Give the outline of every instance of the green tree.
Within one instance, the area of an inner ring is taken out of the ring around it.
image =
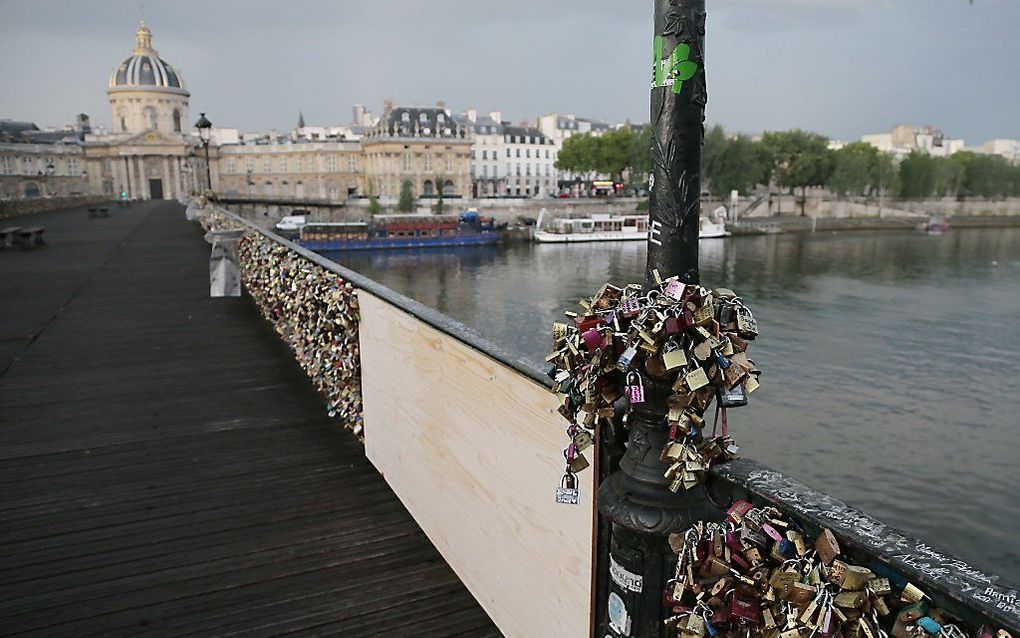
[[[933,157],[935,196],[942,197],[964,196],[964,182],[966,166],[966,160],[962,158],[948,157]]]
[[[631,170],[631,179],[632,183],[643,183],[647,182],[647,176],[652,170],[650,155],[651,143],[651,135],[652,131],[651,126],[645,125],[634,136],[631,142],[629,152],[629,163]]]
[[[715,185],[723,169],[723,158],[729,145],[729,140],[722,125],[716,124],[707,130],[704,137],[702,152],[702,183],[712,193],[717,195],[720,191]]]
[[[556,168],[581,175],[587,175],[595,173],[605,174],[618,181],[623,181],[624,174],[630,172],[633,182],[636,175],[647,174],[650,170],[650,160],[651,130],[647,127],[637,132],[628,127],[605,132],[600,137],[587,134],[576,135],[566,139],[557,157]]]
[[[438,215],[443,214],[445,205],[443,198],[443,180],[438,177],[435,180],[436,188],[438,193],[438,197],[434,209],[434,213]]]
[[[374,184],[372,180],[368,180],[368,196],[369,198],[368,211],[370,215],[377,215],[380,211],[380,207],[377,196],[375,195],[374,188]]]
[[[968,196],[973,196],[991,198],[1005,197],[1014,192],[1016,167],[1012,165],[1003,157],[996,155],[977,154],[970,152],[958,152],[952,158],[964,165],[963,193]]]
[[[632,166],[632,159],[631,148],[637,135],[627,127],[608,131],[596,138],[594,146],[596,154],[595,170],[610,176],[618,181],[622,181],[624,172]]]
[[[555,163],[556,168],[578,174],[586,174],[596,170],[597,159],[596,138],[589,134],[573,135],[565,140]]]
[[[876,186],[876,171],[879,152],[877,148],[865,142],[855,142],[846,145],[834,153],[834,160],[833,171],[827,183],[828,188],[839,197],[869,195]]]
[[[399,197],[397,209],[401,212],[408,213],[413,210],[413,203],[412,186],[410,181],[406,180],[402,182]]]
[[[801,215],[805,215],[806,189],[813,186],[820,186],[826,183],[832,171],[832,153],[828,148],[828,139],[822,135],[797,129],[797,130],[778,132],[767,132],[763,135],[762,144],[767,156],[771,175],[780,186],[791,190],[801,187]]]
[[[876,192],[881,196],[895,196],[899,190],[899,167],[893,155],[885,152],[877,154],[873,168],[873,177],[876,188]]]
[[[729,139],[719,159],[715,177],[711,180],[710,192],[719,197],[725,197],[734,190],[748,194],[759,184],[764,182],[768,169],[762,146],[747,136],[741,134]]]
[[[901,162],[899,172],[901,185],[899,194],[906,199],[921,199],[933,196],[935,192],[935,158],[926,153],[914,150]]]

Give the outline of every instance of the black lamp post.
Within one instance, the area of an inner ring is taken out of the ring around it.
[[[680,531],[694,522],[718,515],[701,488],[678,494],[670,493],[659,456],[669,434],[662,427],[667,412],[666,399],[673,392],[668,384],[653,381],[645,382],[645,400],[629,416],[629,442],[618,471],[607,476],[598,493],[598,510],[611,524],[607,589],[600,603],[600,636],[654,638],[665,635],[663,590],[676,560],[667,540],[669,533]],[[699,283],[698,254],[700,208],[700,169],[705,105],[707,101],[704,60],[705,0],[655,0],[653,44],[655,66],[651,91],[652,169],[649,186],[649,231],[645,286],[654,284],[653,269],[664,279],[677,274],[685,284]]]
[[[206,117],[204,112],[201,112],[199,120],[194,124],[197,129],[204,148],[206,165],[207,181],[207,187],[211,192],[211,172],[209,158],[209,145],[211,134],[212,123]]]

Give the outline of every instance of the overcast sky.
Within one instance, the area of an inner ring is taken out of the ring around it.
[[[651,0],[151,0],[143,7],[159,54],[182,71],[191,96],[192,121],[204,110],[216,125],[246,129],[291,128],[302,109],[309,124],[349,123],[352,103],[363,103],[378,114],[386,97],[398,104],[432,104],[441,99],[456,112],[472,106],[483,112],[498,110],[515,122],[553,111],[613,120],[647,121],[651,50]],[[994,137],[1020,137],[1020,0],[885,0],[708,0],[707,64],[709,85],[708,118],[731,129],[750,132],[801,127],[843,139],[886,130],[896,123],[933,124],[973,145]],[[0,116],[61,126],[82,110],[102,125],[111,122],[105,92],[109,72],[131,52],[140,13],[138,3],[125,0],[0,0]]]

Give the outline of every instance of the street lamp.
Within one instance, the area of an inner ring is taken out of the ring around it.
[[[209,160],[209,145],[211,134],[212,123],[205,117],[205,113],[201,111],[199,120],[194,124],[197,129],[205,151],[206,168],[208,189],[211,191],[211,172]]]

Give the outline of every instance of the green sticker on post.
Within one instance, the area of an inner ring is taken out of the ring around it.
[[[680,94],[683,86],[683,82],[692,78],[698,70],[698,63],[689,60],[690,48],[687,44],[679,43],[668,57],[664,57],[664,41],[663,36],[656,36],[653,43],[654,59],[652,89],[671,86],[673,93]]]

